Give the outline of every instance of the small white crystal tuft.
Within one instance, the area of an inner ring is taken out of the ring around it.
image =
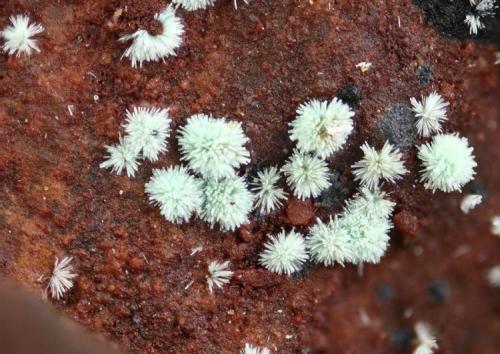
[[[500,264],[498,264],[490,269],[487,274],[487,278],[490,285],[494,287],[500,287]]]
[[[139,163],[138,164],[139,153],[135,147],[129,142],[127,138],[123,139],[120,136],[119,140],[119,144],[105,147],[108,153],[108,156],[106,160],[100,164],[100,168],[111,168],[112,172],[117,174],[121,174],[124,169],[128,177],[134,177],[138,169]]]
[[[142,28],[131,34],[120,37],[119,41],[125,41],[132,40],[132,44],[126,50],[123,55],[131,60],[132,67],[142,66],[143,62],[164,60],[167,56],[176,56],[175,50],[180,47],[185,30],[180,18],[176,16],[174,7],[170,4],[160,14],[155,14],[154,18],[162,24],[163,28],[162,32],[157,35],[152,35]]]
[[[199,213],[203,202],[202,182],[195,177],[190,175],[185,167],[180,166],[176,166],[165,169],[154,169],[152,178],[145,185],[145,190],[148,195],[151,203],[159,206],[161,214],[169,221],[175,223],[188,222],[193,213]]]
[[[73,287],[73,279],[78,275],[72,272],[74,267],[71,265],[72,257],[65,257],[59,262],[58,258],[56,258],[51,278],[50,277],[49,286],[52,297],[58,300],[63,297],[66,292]]]
[[[437,92],[433,92],[426,97],[422,97],[421,102],[412,97],[410,101],[412,105],[412,109],[418,119],[416,125],[419,134],[424,137],[428,137],[435,133],[440,133],[442,129],[441,124],[442,122],[447,120],[446,109],[449,103],[443,100],[443,99]]]
[[[244,133],[240,122],[227,121],[223,118],[217,119],[204,114],[197,114],[188,118],[187,124],[180,129],[179,142],[180,148],[182,155],[182,160],[187,161],[190,169],[198,173],[202,174],[205,178],[216,179],[235,176],[235,169],[241,165],[249,162],[249,152],[244,146],[249,140]]]
[[[434,137],[431,143],[427,143],[419,147],[418,156],[422,163],[423,167],[421,180],[427,189],[431,189],[432,191],[439,190],[446,192],[458,191],[474,177],[477,164],[473,155],[473,148],[469,146],[467,138],[461,137],[456,134],[439,134]]]
[[[325,158],[341,148],[346,142],[348,137],[353,129],[353,119],[354,113],[349,106],[336,98],[334,98],[330,101],[319,101],[314,99],[301,105],[297,110],[297,116],[295,120],[290,123],[291,128],[290,133],[290,139],[297,142],[297,147],[302,151],[316,153],[320,158]]]
[[[0,32],[0,37],[6,40],[2,47],[3,51],[11,55],[16,54],[17,57],[23,54],[31,55],[33,50],[40,52],[36,39],[31,38],[34,36],[44,31],[44,29],[42,25],[35,23],[29,24],[30,18],[24,14],[10,17],[11,24],[9,25]]]
[[[246,343],[244,348],[240,351],[240,354],[270,354],[270,350],[268,348],[264,347],[265,348],[256,347],[248,343]]]
[[[170,133],[170,124],[171,120],[166,109],[139,107],[134,107],[132,111],[126,111],[127,120],[123,126],[127,134],[127,138],[133,149],[138,151],[142,151],[142,156],[152,162],[156,162],[160,153],[167,151],[167,145],[166,140]]]
[[[469,194],[465,196],[464,196],[460,204],[460,208],[464,214],[467,214],[478,205],[481,204],[483,198],[481,195],[477,194]]]
[[[393,183],[403,175],[408,172],[402,161],[402,153],[396,148],[387,141],[379,152],[366,143],[361,148],[364,154],[363,158],[352,166],[355,179],[360,181],[364,185],[371,189],[377,188],[379,184],[380,179],[384,179]]]
[[[491,233],[497,236],[500,236],[500,216],[493,216],[491,219],[491,227],[490,229]]]
[[[413,354],[433,354],[435,349],[439,349],[438,348],[437,342],[435,337],[432,333],[430,327],[426,324],[422,322],[417,322],[414,328],[417,338],[417,347],[414,349]]]
[[[224,284],[228,284],[234,272],[229,269],[230,262],[228,261],[221,263],[214,261],[212,261],[208,266],[207,282],[210,293],[214,293],[213,292],[214,287],[222,288]]]
[[[270,240],[264,245],[265,249],[260,256],[260,263],[267,269],[272,272],[289,275],[302,269],[303,264],[308,258],[308,256],[304,239],[301,234],[293,230],[287,234],[284,230],[276,235],[269,235]]]
[[[343,266],[345,262],[350,262],[354,258],[352,251],[349,234],[345,230],[339,226],[337,219],[330,219],[329,223],[323,223],[320,219],[314,226],[309,229],[308,238],[306,239],[306,243],[312,258],[316,263],[321,263],[328,266],[338,263]]]
[[[293,190],[293,194],[300,199],[305,199],[311,197],[317,197],[324,189],[328,188],[331,184],[329,181],[329,171],[326,162],[318,157],[296,150],[295,150],[287,162],[282,168],[283,173],[287,176],[287,182]]]
[[[239,177],[234,177],[218,180],[209,180],[205,181],[204,190],[204,201],[200,215],[202,219],[210,223],[213,228],[214,223],[219,223],[222,229],[232,231],[244,223],[248,222],[248,215],[252,208],[254,198],[253,194],[249,191],[243,178]]]
[[[277,186],[280,177],[279,172],[276,167],[270,167],[258,172],[256,177],[251,184],[251,191],[256,195],[256,205],[262,214],[267,214],[282,205],[282,200],[286,200],[286,194],[283,190]]]

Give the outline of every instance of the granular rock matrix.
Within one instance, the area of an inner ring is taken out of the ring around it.
[[[234,9],[232,0],[218,0],[213,8],[192,12],[177,10],[186,27],[184,42],[174,57],[134,69],[122,54],[128,45],[117,38],[141,28],[159,31],[152,15],[165,7],[165,1],[149,0],[28,1],[4,0],[0,10],[0,26],[6,26],[9,16],[26,13],[46,30],[36,37],[42,53],[17,57],[0,54],[0,272],[41,294],[48,284],[40,276],[49,276],[55,256],[71,255],[78,275],[74,289],[53,305],[89,328],[107,335],[126,351],[150,353],[236,353],[248,342],[281,353],[409,353],[413,344],[412,326],[423,319],[434,327],[442,353],[494,353],[499,346],[498,291],[489,287],[484,273],[498,261],[500,241],[488,233],[490,216],[500,213],[499,169],[493,168],[499,156],[498,90],[500,86],[499,66],[493,67],[495,46],[441,37],[411,1],[253,0]],[[137,105],[169,108],[174,132],[194,113],[204,113],[239,121],[250,139],[251,166],[282,165],[294,147],[287,133],[297,107],[309,98],[329,99],[338,94],[349,99],[355,112],[354,129],[345,146],[328,160],[337,185],[315,200],[289,200],[281,210],[269,216],[253,215],[252,222],[233,232],[222,232],[198,220],[180,226],[167,222],[147,200],[144,187],[154,169],[180,163],[175,133],[169,139],[170,150],[155,163],[144,162],[134,179],[98,168],[106,153],[104,146],[116,141],[127,110]],[[397,183],[384,186],[397,205],[390,249],[379,265],[365,267],[361,277],[353,266],[327,268],[310,264],[298,275],[288,278],[265,271],[257,262],[267,234],[294,227],[303,232],[316,220],[340,212],[346,197],[357,190],[350,166],[361,158],[360,145],[366,141],[380,148],[386,139],[396,139],[410,172]],[[406,107],[411,97],[419,97],[436,89],[450,104],[444,130],[469,137],[479,162],[475,184],[486,190],[485,202],[465,216],[459,209],[461,194],[431,193],[420,184],[415,144],[423,142],[412,130]],[[235,274],[229,284],[210,295],[206,284],[207,264],[228,259]],[[356,67],[360,61],[373,63],[365,72]]]

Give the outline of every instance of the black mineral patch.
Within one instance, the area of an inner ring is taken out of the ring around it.
[[[323,207],[331,208],[341,204],[347,198],[349,191],[345,184],[340,180],[340,176],[338,172],[332,172],[329,180],[331,184],[329,188],[328,188],[321,193],[316,200],[316,203]]]
[[[415,126],[416,118],[411,108],[408,104],[398,103],[389,108],[384,114],[379,124],[379,127],[382,137],[401,150],[406,150],[417,144],[418,141],[417,136],[417,130]]]
[[[363,98],[363,96],[361,88],[355,84],[350,83],[352,84],[349,84],[345,87],[340,90],[337,96],[338,98],[342,100],[342,102],[346,103],[351,107],[355,107],[353,108],[359,107],[360,103],[360,102]]]
[[[430,65],[426,63],[422,63],[417,69],[416,73],[416,77],[417,81],[421,86],[425,86],[429,84],[432,80],[433,78],[432,69],[431,65]]]
[[[410,345],[413,337],[413,333],[412,332],[409,328],[404,327],[396,329],[392,332],[391,337],[391,342],[394,348],[398,350],[400,352],[406,352]]]
[[[443,281],[437,280],[435,281],[434,281],[428,286],[427,291],[428,296],[436,303],[440,303],[446,300],[449,296],[449,290],[447,285]]]
[[[391,284],[387,283],[381,283],[376,286],[376,293],[379,299],[384,300],[388,300],[392,298],[393,298],[395,292],[393,287]]]
[[[467,184],[464,188],[464,194],[478,194],[482,196],[483,198],[483,202],[487,195],[486,186],[482,180],[476,178],[476,179]]]
[[[495,42],[500,43],[500,17],[498,8],[495,16],[491,17],[488,16],[481,19],[486,28],[482,30],[476,35],[469,34],[469,28],[464,21],[467,14],[474,14],[474,9],[470,4],[469,0],[412,0],[414,4],[422,10],[425,15],[427,20],[431,23],[438,32],[447,37],[459,39],[471,39],[481,41]]]

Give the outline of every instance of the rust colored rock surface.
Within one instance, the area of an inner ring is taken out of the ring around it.
[[[278,285],[284,281],[283,277],[277,275],[269,272],[263,269],[249,269],[240,271],[235,274],[235,279],[241,282],[244,286],[248,286],[256,288],[265,288],[272,287]]]
[[[404,210],[394,215],[394,225],[396,230],[400,232],[404,236],[410,238],[415,236],[418,230],[418,220],[415,215],[408,211]]]
[[[302,225],[306,225],[312,221],[315,215],[314,211],[313,206],[310,200],[306,200],[304,201],[291,198],[288,202],[286,206],[286,213],[288,220],[292,225],[297,226]]]
[[[237,353],[247,342],[270,348],[273,353],[411,353],[413,323],[423,320],[433,325],[442,353],[495,353],[498,347],[498,293],[488,285],[484,273],[499,260],[500,243],[488,233],[490,216],[500,213],[500,171],[491,167],[500,160],[498,111],[499,69],[492,64],[497,46],[448,40],[435,32],[411,1],[253,0],[234,9],[232,0],[217,0],[213,8],[192,12],[177,10],[186,27],[184,41],[176,56],[135,70],[122,55],[128,44],[118,41],[119,36],[143,28],[158,30],[152,16],[166,5],[164,0],[124,0],[51,1],[1,0],[0,27],[6,26],[10,15],[25,13],[46,28],[38,38],[41,52],[26,58],[0,54],[0,272],[42,294],[56,256],[72,255],[78,277],[72,290],[54,306],[88,328],[104,334],[126,351],[142,353]],[[281,166],[294,148],[287,134],[298,105],[311,98],[329,99],[341,92],[355,103],[354,130],[343,149],[326,161],[342,182],[341,192],[332,191],[331,203],[293,201],[269,216],[252,215],[251,223],[234,232],[223,232],[197,219],[182,225],[170,224],[148,201],[143,189],[154,169],[180,163],[175,131],[193,114],[203,112],[241,122],[250,140],[248,146],[255,166]],[[408,173],[396,184],[383,185],[400,209],[412,214],[399,216],[398,231],[413,234],[413,216],[421,222],[420,237],[401,243],[392,235],[390,251],[377,266],[365,265],[362,277],[354,265],[326,267],[310,264],[294,277],[280,277],[263,270],[258,259],[267,235],[295,227],[303,233],[316,216],[324,220],[342,210],[336,196],[353,195],[358,185],[352,180],[351,165],[361,158],[360,144],[382,145],[387,136],[403,138],[406,131],[413,135],[401,144]],[[444,130],[469,137],[479,163],[477,178],[485,186],[488,198],[469,217],[458,209],[460,194],[432,194],[418,182],[420,168],[413,142],[425,142],[412,134],[406,109],[393,109],[437,89],[450,104]],[[125,111],[138,104],[168,108],[173,119],[169,150],[157,163],[143,162],[135,178],[120,177],[98,167],[106,155],[105,146],[117,142]],[[210,295],[206,282],[208,263],[229,260],[235,275],[230,283]],[[428,295],[429,284],[440,284],[448,296],[439,305]],[[424,63],[433,70],[423,83],[419,69]],[[373,64],[365,73],[355,66],[364,60]],[[383,130],[380,123],[389,111],[393,119]]]

